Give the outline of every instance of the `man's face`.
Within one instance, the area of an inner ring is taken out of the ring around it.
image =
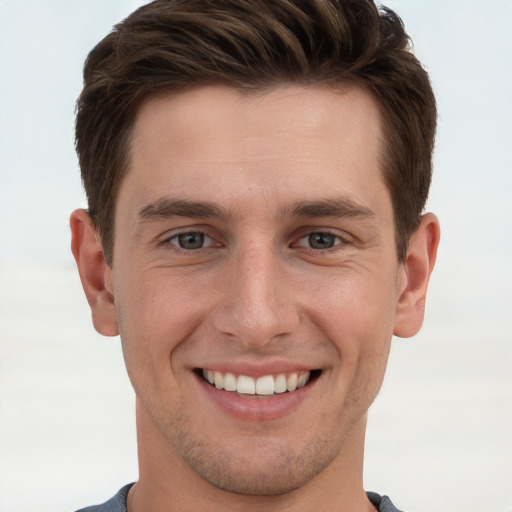
[[[220,85],[150,100],[140,110],[134,129],[130,165],[117,199],[113,266],[106,279],[114,296],[127,368],[137,394],[140,435],[160,451],[163,463],[192,473],[225,490],[253,494],[283,493],[309,481],[342,455],[353,429],[362,429],[365,412],[377,393],[384,373],[397,305],[405,280],[403,266],[397,262],[391,201],[379,163],[382,140],[377,106],[371,97],[356,87],[342,92],[318,87],[283,87],[247,96]]]

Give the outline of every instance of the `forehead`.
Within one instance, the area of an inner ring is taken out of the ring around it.
[[[168,194],[184,199],[225,201],[229,198],[245,201],[252,192],[278,204],[288,200],[321,199],[330,193],[335,185],[346,195],[360,203],[365,181],[383,183],[379,161],[382,142],[378,105],[370,94],[355,85],[337,89],[315,86],[283,86],[264,91],[246,94],[229,87],[211,85],[182,93],[152,98],[141,106],[134,125],[129,168],[119,195],[129,195],[132,203],[144,204]],[[371,192],[379,194],[388,193],[381,185]]]

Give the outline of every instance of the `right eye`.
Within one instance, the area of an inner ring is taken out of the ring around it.
[[[215,243],[210,237],[206,235],[202,232],[182,232],[184,233],[179,233],[169,238],[167,242],[176,246],[184,250],[196,250],[211,246]]]

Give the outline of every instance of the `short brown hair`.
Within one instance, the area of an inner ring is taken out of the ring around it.
[[[410,50],[410,42],[399,17],[390,8],[377,8],[372,0],[157,0],[140,8],[119,24],[90,52],[84,67],[84,88],[77,102],[76,145],[83,181],[89,204],[89,213],[101,239],[107,262],[112,264],[116,195],[129,161],[130,136],[137,110],[143,101],[157,93],[176,92],[208,84],[225,84],[245,91],[260,90],[280,84],[323,84],[335,86],[348,81],[364,87],[372,93],[380,106],[385,146],[382,157],[383,174],[393,202],[398,259],[404,260],[410,235],[417,229],[430,187],[433,148],[436,124],[436,105],[428,75]]]

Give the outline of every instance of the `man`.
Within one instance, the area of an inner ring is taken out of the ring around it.
[[[96,330],[107,336],[120,334],[128,373],[136,393],[140,478],[105,504],[88,511],[351,511],[397,511],[389,499],[363,490],[362,472],[366,414],[382,383],[392,335],[412,337],[421,327],[428,281],[434,264],[439,237],[438,221],[432,214],[421,215],[429,189],[436,116],[435,103],[428,77],[408,48],[408,39],[399,18],[390,10],[378,10],[371,0],[158,0],[136,11],[95,47],[84,66],[85,85],[77,105],[76,144],[90,209],[72,213],[72,246]]]

